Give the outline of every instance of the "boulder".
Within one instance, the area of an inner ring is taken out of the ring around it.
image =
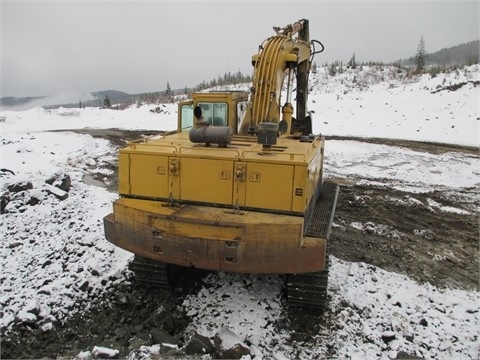
[[[0,197],[0,214],[3,214],[5,211],[6,206],[7,206],[11,199],[10,197],[10,193],[8,192],[4,192]]]
[[[215,335],[214,342],[217,355],[221,359],[239,359],[243,356],[250,355],[250,351],[248,346],[239,338],[239,336],[232,331],[226,326],[225,326]]]
[[[16,322],[20,323],[29,324],[33,324],[37,322],[37,316],[34,314],[33,313],[22,310],[16,315]]]
[[[48,184],[44,184],[44,188],[43,189],[50,194],[55,196],[56,197],[60,200],[64,200],[68,198],[68,193],[65,191],[61,189],[54,186]]]
[[[152,344],[150,337],[150,335],[145,333],[141,333],[136,335],[129,339],[128,352],[130,352],[143,346],[151,346]]]
[[[45,198],[45,194],[42,190],[36,189],[34,189],[27,192],[25,202],[28,205],[34,206],[42,202]]]
[[[33,189],[33,185],[32,182],[25,180],[17,182],[13,183],[12,183],[7,186],[8,191],[12,192],[13,193],[17,193],[19,192],[28,190]]]
[[[177,337],[170,335],[167,331],[162,328],[154,328],[150,330],[151,339],[153,344],[170,344],[178,347],[179,346],[181,342]]]
[[[215,348],[209,338],[196,333],[187,345],[184,350],[187,355],[201,355],[212,354],[215,352]]]
[[[92,351],[92,354],[94,358],[99,359],[117,359],[119,356],[119,350],[108,348],[107,347],[95,346]]]
[[[71,185],[71,178],[69,175],[62,172],[56,172],[48,178],[45,182],[46,183],[62,190],[65,192],[69,192]]]

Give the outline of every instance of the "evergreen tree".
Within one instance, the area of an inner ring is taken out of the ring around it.
[[[349,61],[347,65],[347,67],[349,67],[353,69],[355,69],[357,66],[355,58],[355,53],[353,53],[353,55],[351,59]]]
[[[172,90],[168,81],[167,82],[167,87],[164,94],[167,101],[172,102],[173,102],[173,94]]]
[[[108,94],[106,94],[103,104],[103,108],[111,108],[111,104],[110,100],[108,96]]]
[[[426,59],[426,54],[425,43],[424,39],[422,35],[418,45],[417,52],[415,56],[415,58],[416,72],[419,73],[423,71],[425,67]]]
[[[336,68],[336,67],[335,63],[332,63],[329,69],[329,72],[330,76],[335,76],[337,71]]]

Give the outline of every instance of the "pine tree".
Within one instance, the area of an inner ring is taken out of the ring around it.
[[[103,104],[103,108],[111,108],[111,104],[110,100],[108,96],[108,94],[106,94]]]
[[[164,95],[168,102],[173,102],[173,94],[172,90],[168,81],[167,82],[167,87],[165,91]]]
[[[347,65],[347,67],[349,67],[353,69],[355,69],[357,66],[355,58],[355,53],[353,53],[353,55],[351,59],[349,61]]]
[[[329,72],[330,76],[335,76],[337,72],[337,71],[335,63],[332,63],[330,67]]]
[[[423,71],[425,67],[426,59],[426,54],[425,43],[424,39],[422,35],[418,45],[417,52],[415,56],[415,58],[416,72],[419,73]]]

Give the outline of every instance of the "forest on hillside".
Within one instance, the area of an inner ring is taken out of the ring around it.
[[[451,67],[458,67],[467,66],[480,63],[480,40],[477,40],[443,49],[435,52],[426,54],[426,66],[434,66],[446,68]],[[402,66],[415,66],[415,56],[411,57],[406,59],[402,59],[397,62],[396,63]],[[426,44],[428,48],[428,42]]]

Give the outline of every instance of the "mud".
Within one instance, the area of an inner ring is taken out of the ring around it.
[[[428,282],[440,288],[479,289],[479,235],[478,214],[467,215],[441,211],[428,207],[428,198],[445,206],[458,207],[458,203],[445,197],[445,193],[437,192],[424,194],[408,193],[372,186],[347,186],[343,185],[337,204],[335,220],[336,227],[332,230],[331,243],[331,254],[347,261],[368,263],[393,272],[404,274],[420,283]],[[416,199],[414,205],[404,199]]]
[[[354,262],[365,262],[387,270],[407,275],[421,283],[427,282],[441,288],[446,287],[479,291],[479,224],[478,211],[480,203],[467,194],[473,192],[478,194],[479,189],[465,189],[461,191],[437,191],[429,193],[410,193],[377,186],[357,185],[342,179],[336,179],[341,185],[330,243],[330,253],[338,258]],[[108,291],[103,298],[97,299],[87,313],[74,315],[65,323],[57,324],[56,331],[43,333],[38,329],[22,327],[15,328],[9,339],[2,341],[2,358],[73,358],[80,352],[95,346],[110,345],[122,349],[120,357],[127,357],[134,343],[131,339],[143,339],[153,331],[152,315],[161,309],[168,320],[168,334],[176,338],[180,346],[186,343],[181,334],[190,320],[180,311],[178,306],[188,291],[195,291],[196,286],[191,285],[174,293],[146,289],[130,278],[128,282]],[[127,131],[115,129],[84,129],[76,132],[110,140],[116,147],[122,147],[129,141],[159,133],[148,131]],[[450,151],[478,154],[478,149],[444,145],[390,140],[356,138],[355,141],[365,141],[412,148],[416,150],[435,153]],[[318,324],[319,318],[310,316],[299,316],[297,312],[284,323],[294,331],[293,341],[312,336],[304,327],[308,318]],[[471,210],[467,213],[445,212],[430,206],[432,200],[441,205]],[[116,162],[108,165],[113,171],[107,187],[115,193],[117,187]],[[186,356],[174,353],[167,356]]]

